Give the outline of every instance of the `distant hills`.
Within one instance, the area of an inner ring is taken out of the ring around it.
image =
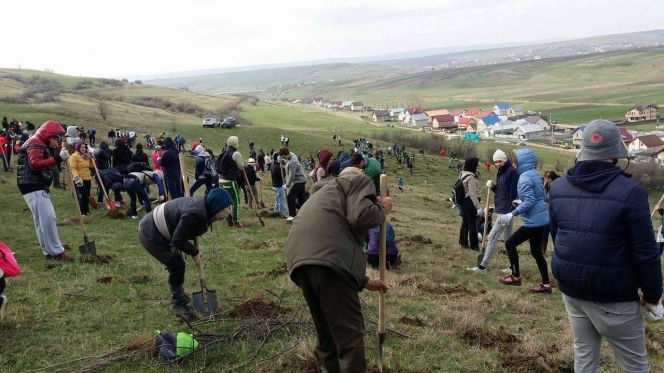
[[[355,84],[359,81],[393,78],[427,71],[448,70],[480,66],[488,66],[543,59],[576,56],[616,51],[664,46],[664,29],[641,32],[609,35],[580,39],[549,42],[541,42],[536,44],[477,46],[432,49],[409,52],[400,52],[377,56],[303,62],[286,64],[262,65],[195,71],[167,74],[172,76],[155,79],[143,78],[144,83],[173,88],[183,88],[197,92],[222,94],[244,92],[261,96],[287,93],[291,87],[332,82],[336,85]]]

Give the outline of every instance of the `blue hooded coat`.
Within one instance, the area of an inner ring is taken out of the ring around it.
[[[519,180],[517,186],[518,197],[523,202],[511,213],[515,216],[521,216],[523,227],[539,227],[549,225],[549,217],[546,204],[546,197],[543,186],[543,182],[541,177],[535,168],[536,162],[536,156],[533,150],[527,148],[516,150],[517,170],[519,176]]]

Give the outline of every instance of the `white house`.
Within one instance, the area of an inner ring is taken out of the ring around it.
[[[540,116],[528,116],[524,119],[529,123],[532,124],[536,124],[543,128],[546,132],[551,130],[549,122],[547,120]]]
[[[384,122],[389,120],[390,118],[390,112],[387,110],[375,110],[373,113],[373,120],[376,122]]]
[[[427,115],[422,113],[423,114],[418,114],[408,115],[407,120],[404,120],[403,125],[406,126],[418,127],[429,126],[428,121],[428,117]]]
[[[514,135],[519,139],[526,140],[537,139],[541,138],[546,133],[543,128],[538,125],[534,124],[527,124],[519,126],[514,132]]]
[[[638,150],[647,150],[650,152],[656,153],[663,149],[664,149],[664,141],[658,136],[654,134],[649,134],[651,135],[640,136],[630,142],[628,149],[630,152]]]
[[[581,126],[577,128],[572,132],[572,142],[574,146],[575,144],[575,148],[580,148],[582,144],[582,138],[584,129],[585,131],[586,126]]]
[[[350,106],[350,110],[353,111],[362,111],[364,107],[362,102],[357,101],[353,101]]]
[[[496,103],[496,104],[493,108],[494,113],[499,116],[507,116],[507,112],[511,105],[507,103]]]
[[[401,114],[406,112],[405,108],[394,108],[389,110],[391,120],[398,120]]]
[[[501,121],[492,126],[488,126],[487,129],[488,132],[491,137],[495,137],[497,135],[501,135],[512,136],[514,131],[520,126],[512,121]]]
[[[342,105],[341,103],[340,109],[349,108],[350,108],[353,103],[353,101],[351,100],[349,101],[342,101]]]

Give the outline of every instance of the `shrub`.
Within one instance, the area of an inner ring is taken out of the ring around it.
[[[388,143],[390,147],[395,142],[400,146],[405,144],[407,148],[417,149],[418,150],[422,149],[429,154],[438,154],[442,148],[445,148],[446,141],[441,137],[432,134],[429,136],[418,136],[408,135],[404,133],[393,133],[383,132],[379,133],[373,132],[371,137],[376,139]]]
[[[664,174],[662,171],[662,166],[657,163],[653,158],[649,162],[631,162],[626,172],[633,175],[633,179],[648,189],[664,186]],[[624,165],[620,164],[618,165],[624,168]]]
[[[142,84],[142,81],[138,79],[133,82],[136,84]]]

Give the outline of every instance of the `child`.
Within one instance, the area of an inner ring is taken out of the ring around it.
[[[369,230],[367,237],[367,263],[371,265],[373,269],[379,267],[379,253],[380,245],[379,247],[380,231],[380,226],[373,229]],[[388,221],[386,224],[386,262],[388,270],[395,265],[400,258],[399,252],[395,240],[395,233],[393,228]]]
[[[403,192],[403,187],[404,183],[403,182],[403,178],[401,177],[399,177],[398,182],[398,187],[401,192],[402,194]]]

